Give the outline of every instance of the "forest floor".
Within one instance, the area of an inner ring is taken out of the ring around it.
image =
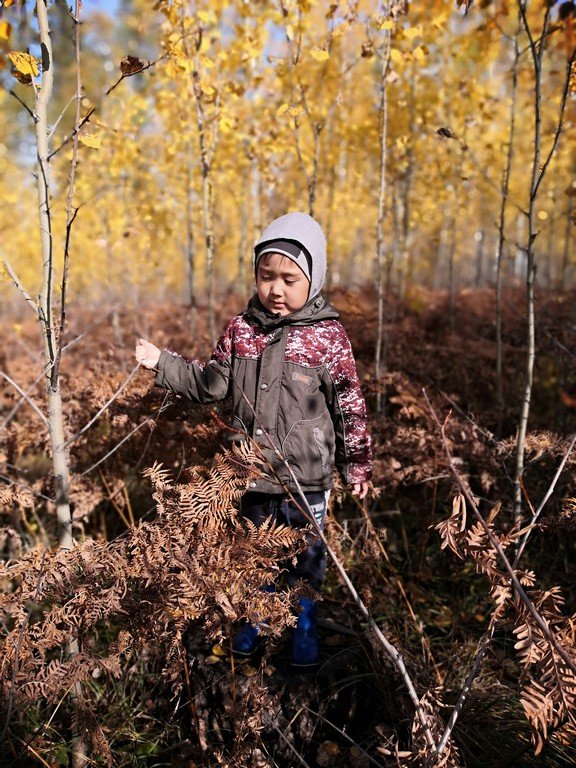
[[[453,309],[446,294],[414,290],[403,301],[390,297],[386,307],[384,374],[375,381],[376,298],[371,289],[360,292],[333,291],[330,296],[351,339],[368,405],[374,449],[374,491],[362,505],[338,485],[332,498],[327,537],[371,614],[400,651],[420,693],[435,690],[445,706],[440,719],[449,717],[494,609],[489,578],[443,546],[435,526],[450,515],[457,486],[446,453],[484,515],[501,502],[496,528],[502,533],[511,529],[516,435],[526,370],[524,291],[507,291],[502,306],[502,398],[498,399],[495,301],[493,291],[461,291]],[[319,613],[323,653],[319,669],[296,675],[288,663],[289,633],[265,644],[260,656],[240,664],[205,635],[202,623],[191,623],[187,633],[187,683],[176,698],[162,675],[162,655],[149,648],[108,690],[95,679],[90,693],[110,750],[93,764],[127,766],[339,766],[346,768],[399,765],[393,745],[410,750],[413,709],[397,671],[378,645],[333,566],[329,567]],[[76,437],[70,449],[76,536],[112,542],[140,521],[153,520],[157,508],[143,471],[159,461],[178,478],[189,466],[210,466],[216,452],[227,445],[228,404],[196,407],[153,387],[150,371],[134,370],[133,346],[138,335],[192,358],[206,359],[211,350],[202,306],[197,331],[191,339],[189,309],[175,304],[137,308],[70,308],[62,367],[62,388],[68,435]],[[506,622],[499,623],[455,729],[453,763],[472,768],[576,765],[576,746],[553,736],[536,756],[520,700],[526,673],[515,652],[516,637]],[[524,524],[544,497],[576,431],[576,294],[556,293],[537,296],[537,349],[523,484]],[[37,414],[26,404],[17,409],[20,393],[5,379],[0,387],[0,473],[2,481],[32,488],[39,501],[33,508],[15,504],[1,507],[2,523],[15,529],[26,547],[57,542],[54,520],[40,499],[52,496],[48,442]],[[534,572],[539,590],[562,589],[565,616],[575,614],[574,546],[576,457],[570,455],[524,552],[522,568]],[[57,728],[60,715],[40,705],[11,713],[1,765],[62,765],[66,738]],[[41,348],[34,318],[23,321],[1,320],[0,369],[42,407]],[[242,309],[243,299],[230,295],[219,308],[218,325]],[[133,373],[129,382],[89,429],[79,433]],[[4,557],[17,557],[12,539],[3,537]],[[256,725],[248,706],[269,711]]]

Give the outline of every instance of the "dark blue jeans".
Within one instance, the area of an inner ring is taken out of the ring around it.
[[[240,510],[241,515],[250,520],[258,527],[268,518],[272,516],[273,522],[290,526],[296,528],[302,528],[309,524],[308,516],[304,514],[298,509],[287,495],[276,495],[253,492],[248,492],[242,497]],[[321,540],[316,534],[310,533],[308,547],[298,555],[296,565],[290,562],[286,563],[288,585],[292,586],[299,580],[303,580],[317,590],[321,587],[326,566],[326,554]],[[305,496],[317,522],[323,529],[328,496],[327,492],[305,492]]]

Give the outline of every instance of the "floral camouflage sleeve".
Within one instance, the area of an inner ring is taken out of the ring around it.
[[[332,406],[336,431],[337,445],[336,463],[347,483],[361,483],[370,479],[372,472],[372,459],[371,440],[368,430],[366,404],[361,389],[351,344],[344,329],[339,322],[330,322],[330,338],[326,340],[326,368],[331,378],[336,394],[336,399]]]

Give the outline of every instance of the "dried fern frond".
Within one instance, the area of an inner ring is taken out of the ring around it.
[[[449,518],[439,523],[435,526],[435,530],[438,530],[442,540],[441,547],[443,549],[447,547],[462,560],[464,557],[461,546],[464,533],[466,529],[466,502],[463,494],[458,494],[453,498],[452,512]]]
[[[440,755],[432,754],[425,737],[423,727],[419,717],[415,716],[412,725],[412,739],[413,749],[418,761],[418,765],[429,765],[435,768],[460,768],[461,762],[458,748],[450,738],[443,751]],[[425,716],[426,722],[435,744],[439,743],[445,728],[444,722],[439,715],[444,706],[440,698],[440,690],[428,690],[420,699],[420,707]]]
[[[306,544],[307,531],[274,525],[271,521],[258,528],[238,517],[236,505],[250,481],[260,473],[261,459],[245,444],[217,456],[211,469],[192,468],[187,483],[175,484],[169,471],[157,463],[144,473],[153,484],[159,516],[151,521],[142,521],[112,542],[86,540],[73,550],[50,552],[37,545],[18,560],[0,564],[0,578],[7,589],[0,596],[0,608],[7,631],[0,644],[0,671],[3,693],[19,703],[42,698],[53,702],[77,682],[83,682],[96,668],[115,678],[120,674],[124,656],[138,650],[163,651],[165,675],[179,688],[182,678],[182,638],[190,621],[202,621],[209,638],[223,638],[231,623],[244,618],[253,621],[268,620],[268,633],[277,634],[294,621],[291,594],[261,591],[279,575],[282,561],[294,557]],[[79,640],[82,652],[67,660],[54,658],[71,638]],[[90,653],[104,625],[108,628],[108,647]]]
[[[484,574],[491,583],[491,595],[495,603],[490,622],[491,629],[504,621],[511,627],[517,639],[514,647],[523,670],[525,682],[522,689],[521,702],[526,716],[532,728],[536,754],[540,753],[550,734],[565,727],[567,733],[576,723],[576,676],[573,669],[561,655],[545,630],[545,626],[576,667],[576,618],[563,615],[564,599],[558,586],[543,590],[536,588],[536,576],[533,571],[516,570],[515,574],[518,580],[525,588],[525,596],[521,601],[510,583],[510,574],[501,561],[501,555],[495,543],[504,551],[523,533],[515,527],[503,535],[494,528],[500,506],[496,504],[483,522],[477,521],[465,530],[464,503],[456,496],[451,517],[435,527],[443,538],[443,547],[448,547],[461,558],[467,557],[473,561],[477,572]],[[532,607],[527,604],[526,595]]]
[[[27,488],[14,483],[0,487],[0,507],[15,505],[17,505],[23,508],[34,508],[34,495],[32,491]]]

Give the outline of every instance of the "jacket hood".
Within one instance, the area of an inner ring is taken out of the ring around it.
[[[299,326],[310,325],[320,321],[339,318],[339,312],[320,294],[310,299],[302,308],[291,314],[283,316],[276,314],[271,314],[261,303],[256,292],[250,300],[244,315],[265,330],[270,331],[284,326],[293,325]]]
[[[310,281],[309,300],[315,298],[320,292],[324,282],[326,271],[326,239],[323,231],[319,224],[309,214],[298,212],[283,215],[270,223],[263,232],[254,249],[254,269],[256,270],[258,258],[265,248],[266,244],[272,241],[284,241],[301,246],[304,250],[308,262]],[[286,255],[298,264],[298,260],[288,251]]]

